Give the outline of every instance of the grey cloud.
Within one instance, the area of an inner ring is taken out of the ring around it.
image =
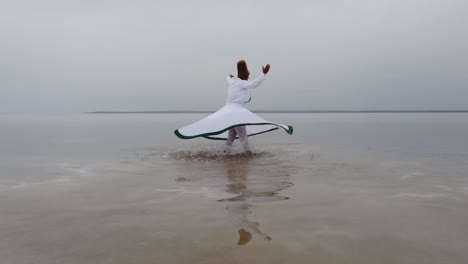
[[[272,69],[267,81],[253,93],[254,99],[250,108],[273,109],[467,109],[468,81],[465,72],[468,65],[468,30],[467,5],[462,1],[415,0],[349,1],[330,1],[201,1],[11,1],[0,10],[0,29],[1,33],[0,60],[0,112],[20,112],[116,110],[144,110],[187,109],[214,110],[224,103],[225,89],[224,76],[235,71],[235,62],[239,59],[246,59],[253,74],[259,73],[262,64],[271,63]]]

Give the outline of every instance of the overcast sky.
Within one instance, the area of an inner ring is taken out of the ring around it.
[[[251,109],[293,110],[298,109],[326,110],[341,109],[468,109],[468,0],[329,0],[279,1],[270,0],[241,1],[199,0],[195,1],[121,0],[29,0],[0,0],[0,112],[77,112],[107,110],[127,111],[150,110],[216,110],[224,105],[226,94],[225,75],[236,74],[236,61],[246,59],[253,77],[261,72],[261,65],[271,63],[271,70],[266,81],[252,93]]]

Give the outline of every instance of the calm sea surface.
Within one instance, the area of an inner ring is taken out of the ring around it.
[[[292,137],[280,130],[249,138],[255,153],[251,156],[240,155],[240,146],[229,156],[222,154],[223,142],[203,139],[179,140],[172,132],[177,128],[202,118],[207,114],[96,114],[52,115],[0,114],[0,263],[140,263],[443,263],[468,263],[468,113],[366,114],[349,114],[258,114],[268,120],[295,126]]]

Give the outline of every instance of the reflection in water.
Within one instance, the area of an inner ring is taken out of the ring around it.
[[[250,174],[250,170],[255,170],[254,166],[249,166],[253,157],[247,157],[227,159],[224,162],[227,180],[225,187],[225,191],[235,196],[229,198],[217,200],[220,202],[227,202],[226,208],[230,219],[238,231],[239,237],[238,245],[243,245],[249,242],[252,238],[252,234],[260,235],[266,240],[271,240],[270,236],[260,230],[260,226],[258,222],[249,220],[248,216],[252,213],[251,209],[254,207],[253,203],[262,202],[269,202],[288,199],[288,197],[278,195],[278,192],[294,184],[288,182],[289,176],[288,172],[277,171],[278,164],[272,169],[265,168],[263,164],[255,167],[261,170]]]
[[[257,234],[267,240],[272,240],[270,236],[262,231],[258,222],[249,218],[256,203],[280,201],[289,199],[288,197],[280,195],[279,192],[293,185],[290,181],[290,175],[295,167],[287,166],[290,159],[282,159],[273,153],[265,152],[257,152],[250,155],[238,154],[228,155],[215,150],[191,151],[179,151],[165,154],[164,156],[176,160],[179,174],[175,181],[186,186],[196,187],[196,192],[200,191],[219,202],[225,203],[228,216],[234,226],[239,236],[238,245],[243,245],[250,242]]]

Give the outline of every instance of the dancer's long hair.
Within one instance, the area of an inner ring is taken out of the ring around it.
[[[237,62],[238,79],[239,78],[243,80],[248,80],[249,74],[249,73],[246,62],[243,60],[241,60]]]

